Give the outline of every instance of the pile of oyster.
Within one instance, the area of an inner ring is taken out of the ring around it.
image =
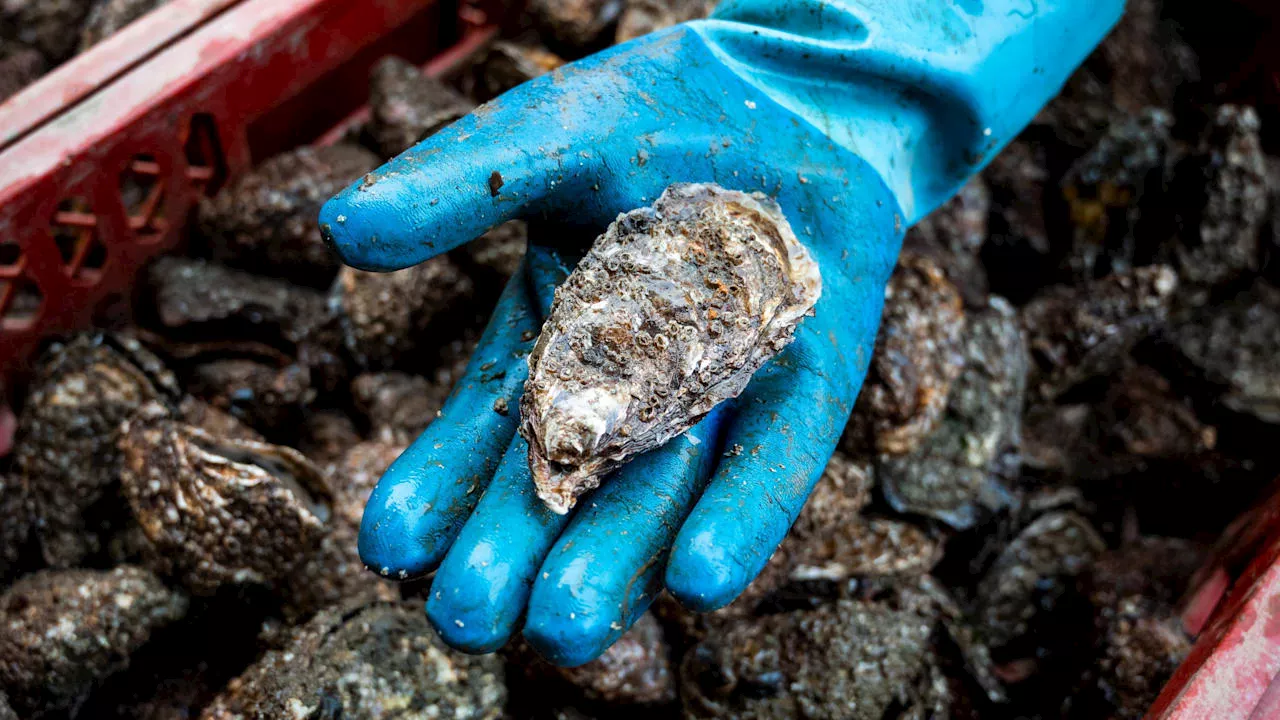
[[[268,160],[202,204],[183,250],[154,263],[137,285],[133,318],[50,343],[25,386],[6,389],[19,418],[12,449],[0,462],[0,718],[591,718],[595,717],[860,718],[1141,717],[1194,641],[1185,603],[1220,534],[1280,472],[1280,271],[1280,102],[1242,54],[1265,25],[1238,7],[1132,0],[1126,20],[1031,127],[947,205],[910,232],[889,288],[872,368],[836,454],[789,536],[745,595],[726,609],[696,616],[665,596],[602,658],[578,669],[554,669],[518,643],[493,656],[468,657],[443,646],[421,612],[422,585],[385,582],[361,567],[354,545],[363,505],[382,471],[436,416],[528,240],[558,237],[555,228],[513,222],[450,254],[393,274],[342,269],[324,248],[315,219],[321,202],[386,159],[511,86],[623,38],[705,13],[713,2],[532,0],[522,20],[448,83],[425,79],[411,64],[388,57],[372,72],[370,122],[335,147],[300,148]],[[35,46],[53,62],[71,52],[91,5],[126,12],[129,1],[0,2],[0,66]]]

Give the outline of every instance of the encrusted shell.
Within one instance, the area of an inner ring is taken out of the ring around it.
[[[208,593],[223,584],[268,582],[293,570],[326,533],[332,505],[331,493],[320,470],[291,448],[232,438],[218,439],[201,429],[172,420],[157,404],[150,404],[121,427],[120,447],[123,457],[122,482],[125,495],[148,541],[195,592]]]
[[[291,630],[282,647],[268,651],[222,692],[201,714],[202,720],[244,720],[252,718],[373,720],[377,718],[436,718],[452,720],[496,720],[504,716],[507,694],[502,660],[494,655],[471,656],[449,649],[433,630],[421,608],[405,603],[377,602],[357,606],[341,605],[321,611],[310,621]]]
[[[55,567],[72,567],[99,551],[112,530],[124,524],[127,513],[117,500],[120,456],[116,448],[119,424],[151,400],[172,403],[179,395],[177,381],[158,358],[129,336],[95,333],[78,335],[64,344],[55,345],[41,361],[20,419],[14,457],[20,483],[31,505],[35,523],[34,530],[46,563]]]
[[[147,644],[154,633],[186,616],[189,604],[185,595],[168,588],[153,574],[137,567],[123,565],[112,570],[45,570],[25,576],[0,596],[0,686],[21,718],[75,717],[82,703],[105,678],[128,667],[133,654]]]
[[[792,341],[796,325],[811,312],[822,291],[818,266],[795,236],[777,204],[761,195],[730,191],[712,184],[673,184],[653,206],[623,214],[608,228],[557,292],[551,314],[528,361],[530,372],[521,406],[523,436],[530,442],[529,463],[541,499],[557,513],[566,513],[580,495],[599,485],[600,477],[634,455],[656,448],[693,425],[719,403],[740,394],[755,371]]]

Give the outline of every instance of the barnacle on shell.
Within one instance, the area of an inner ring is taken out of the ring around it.
[[[582,494],[598,486],[602,476],[632,456],[656,448],[693,425],[719,403],[741,393],[754,372],[789,343],[800,320],[812,310],[822,290],[818,265],[796,238],[777,204],[759,194],[747,194],[707,184],[673,184],[654,205],[621,215],[600,238],[557,292],[550,316],[528,361],[530,372],[521,406],[521,433],[529,442],[529,465],[541,499],[554,511],[565,514]]]

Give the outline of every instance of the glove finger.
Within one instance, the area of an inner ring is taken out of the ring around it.
[[[490,653],[503,646],[514,632],[523,612],[534,575],[557,537],[569,521],[569,516],[556,515],[538,499],[528,466],[528,444],[522,437],[516,436],[504,457],[496,475],[442,563],[433,581],[426,607],[428,617],[446,643],[457,649],[472,653]]]
[[[602,154],[622,137],[637,137],[630,128],[640,120],[616,87],[622,76],[600,69],[601,59],[588,59],[517,87],[439,132],[338,194],[323,207],[320,217],[322,235],[347,264],[366,269],[387,270],[411,266],[466,242],[506,220],[556,210],[555,215],[591,225],[610,220],[619,208],[603,208],[598,197],[600,184],[612,175]],[[639,65],[649,62],[641,47],[622,58],[630,57]]]
[[[665,574],[666,586],[684,606],[699,611],[708,611],[728,605],[757,576],[792,525],[833,451],[852,407],[852,393],[837,391],[844,383],[831,381],[820,368],[813,343],[800,339],[759,372],[741,397],[738,414],[726,423],[724,438],[726,452],[706,490],[676,537]]]
[[[364,564],[386,576],[405,578],[429,572],[440,560],[485,487],[516,430],[518,401],[527,373],[525,358],[541,325],[527,264],[508,284],[464,374],[439,416],[384,474],[367,503],[359,536],[359,551]]]
[[[533,300],[533,304],[543,319],[549,316],[554,299],[555,289],[564,282],[577,264],[577,258],[566,256],[556,249],[538,245],[529,245],[525,261],[530,281],[530,290]]]
[[[319,216],[323,237],[347,264],[367,270],[391,270],[412,266],[473,239],[490,228],[525,213],[533,203],[550,194],[564,174],[560,153],[533,150],[546,144],[543,133],[555,129],[546,114],[531,110],[517,97],[526,94],[519,91],[492,102],[427,139],[335,196],[324,205]]]
[[[531,646],[551,662],[564,666],[582,665],[603,653],[645,612],[660,590],[666,555],[679,527],[707,482],[717,451],[717,437],[724,411],[716,410],[688,433],[629,463],[590,497],[558,540],[535,578],[523,635]]]

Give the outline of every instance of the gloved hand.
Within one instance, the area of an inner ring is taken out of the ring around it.
[[[566,518],[546,510],[535,496],[516,416],[529,352],[557,285],[572,268],[553,248],[531,247],[522,271],[511,281],[464,377],[437,420],[389,470],[368,502],[359,542],[365,564],[391,577],[417,577],[437,567],[426,610],[447,643],[470,652],[493,651],[520,628],[532,646],[553,662],[575,666],[598,656],[634,622],[664,586],[689,609],[710,610],[731,602],[760,571],[795,519],[842,433],[871,356],[885,288],[906,227],[944,201],[1032,118],[1121,15],[1120,0],[727,0],[710,20],[672,28],[591,57],[513,90],[409,151],[325,205],[321,220],[325,235],[347,263],[373,271],[403,268],[444,252],[513,217],[538,216],[598,231],[624,211],[650,204],[673,182],[708,182],[773,195],[822,268],[825,293],[788,348],[757,374],[743,395],[707,417],[696,429],[624,467]]]

